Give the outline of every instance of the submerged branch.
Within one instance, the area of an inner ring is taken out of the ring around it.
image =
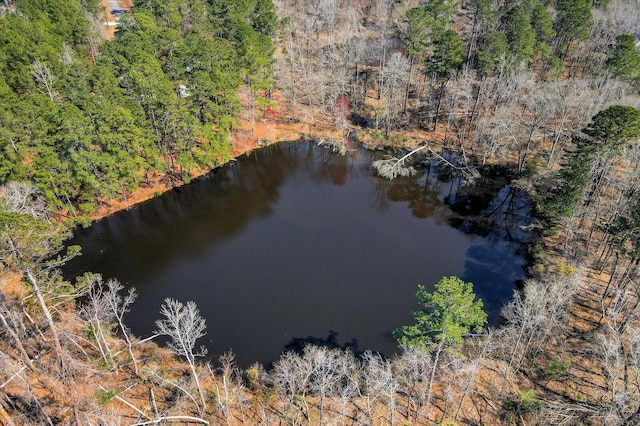
[[[428,145],[424,145],[413,150],[407,154],[400,158],[392,157],[385,159],[377,160],[372,163],[372,166],[381,177],[391,180],[399,176],[404,177],[409,177],[415,175],[417,172],[415,168],[411,165],[406,163],[413,155],[424,149],[428,149]]]
[[[462,175],[466,181],[473,181],[479,177],[479,172],[468,164],[461,166],[454,164],[425,144],[419,147],[414,149],[400,158],[392,157],[374,161],[371,165],[381,177],[391,180],[397,177],[409,177],[414,175],[418,172],[409,161],[413,156],[423,150],[427,151],[441,162],[445,164]]]

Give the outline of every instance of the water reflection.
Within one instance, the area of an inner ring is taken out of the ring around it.
[[[273,146],[251,154],[190,185],[94,224],[91,228],[77,231],[70,244],[81,244],[84,254],[65,268],[68,277],[90,269],[136,287],[140,295],[128,319],[135,334],[146,336],[153,332],[161,303],[167,297],[196,301],[208,324],[208,346],[214,357],[232,348],[243,366],[255,361],[267,363],[277,358],[286,345],[305,341],[299,336],[324,336],[328,330],[338,330],[345,339],[353,339],[362,348],[390,354],[397,349],[390,331],[412,321],[410,311],[416,308],[415,294],[418,283],[430,287],[443,276],[456,275],[474,283],[475,291],[482,297],[494,323],[498,321],[500,308],[511,296],[515,281],[524,277],[519,244],[527,240],[518,227],[529,210],[520,193],[495,176],[480,180],[474,187],[465,187],[457,177],[446,178],[435,162],[429,163],[414,177],[388,181],[375,177],[369,165],[382,153],[356,149],[341,157],[314,143],[292,143]]]

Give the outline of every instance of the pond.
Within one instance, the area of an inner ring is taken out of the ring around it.
[[[201,340],[214,358],[231,349],[244,367],[256,361],[266,364],[278,358],[282,352],[311,338],[369,349],[388,355],[398,351],[391,330],[412,322],[411,310],[417,308],[415,293],[419,283],[431,288],[441,277],[455,275],[473,283],[475,291],[483,300],[492,324],[500,322],[500,309],[512,296],[517,281],[524,278],[525,252],[530,236],[519,227],[531,221],[527,199],[499,173],[487,173],[473,185],[466,186],[431,161],[416,176],[388,181],[376,176],[370,164],[383,154],[358,148],[340,156],[312,142],[279,143],[251,153],[190,184],[94,223],[90,228],[77,230],[68,244],[81,244],[84,254],[68,264],[64,271],[68,279],[90,270],[136,288],[139,295],[126,319],[134,334],[145,338],[153,333],[163,299],[194,300],[207,322],[207,336]]]

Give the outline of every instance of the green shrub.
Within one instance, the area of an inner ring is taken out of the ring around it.
[[[118,395],[121,391],[120,387],[113,390],[99,390],[95,392],[95,395],[97,400],[100,405],[105,405]]]

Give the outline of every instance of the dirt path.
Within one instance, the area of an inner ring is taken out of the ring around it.
[[[109,40],[114,36],[119,18],[122,14],[131,12],[133,5],[132,0],[102,0],[102,4],[105,10],[105,15],[106,35]]]

